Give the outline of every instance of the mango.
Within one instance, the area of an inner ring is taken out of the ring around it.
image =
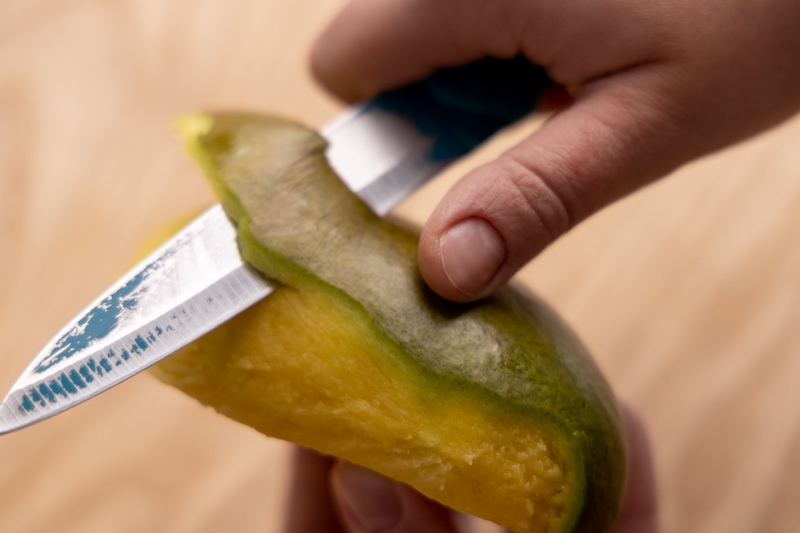
[[[426,287],[416,265],[417,232],[376,217],[336,176],[324,158],[325,141],[313,131],[282,118],[236,113],[194,115],[180,123],[190,153],[200,164],[237,229],[242,257],[279,286],[269,297],[154,367],[156,376],[218,411],[269,436],[284,439],[366,467],[403,482],[438,502],[521,532],[607,531],[615,521],[624,488],[626,453],[618,406],[603,376],[574,334],[543,302],[520,287],[509,287],[478,303],[456,304],[443,300]]]

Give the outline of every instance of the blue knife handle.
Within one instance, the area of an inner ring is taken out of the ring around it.
[[[442,69],[422,81],[384,93],[373,101],[372,105],[400,113],[413,121],[420,131],[437,137],[431,156],[434,161],[450,160],[468,153],[500,129],[531,113],[535,108],[544,89],[550,82],[543,68],[530,62],[521,55],[510,59],[488,58],[460,67]]]

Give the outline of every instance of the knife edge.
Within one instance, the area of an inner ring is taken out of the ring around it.
[[[68,324],[37,356],[13,386],[0,407],[0,434],[18,429],[49,417],[90,398],[138,373],[223,323],[272,292],[274,285],[241,259],[236,240],[236,229],[219,205],[214,205],[135,267]],[[92,317],[101,317],[89,328]]]

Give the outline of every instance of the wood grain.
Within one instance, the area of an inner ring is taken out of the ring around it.
[[[519,274],[576,328],[622,398],[638,408],[649,425],[656,459],[665,532],[786,532],[800,529],[800,367],[800,152],[800,120],[795,119],[757,138],[690,165],[595,216],[553,246]],[[0,6],[0,387],[5,391],[34,354],[74,314],[126,269],[141,241],[163,223],[212,201],[210,192],[168,125],[176,116],[199,109],[251,109],[279,113],[319,127],[340,108],[309,79],[306,60],[312,38],[340,6],[342,0],[191,0],[5,0]],[[221,418],[143,374],[102,396],[50,421],[0,439],[0,532],[153,532],[278,531],[285,503],[288,447]],[[400,214],[421,223],[459,172],[492,156],[536,125],[534,121],[506,134],[400,207]]]

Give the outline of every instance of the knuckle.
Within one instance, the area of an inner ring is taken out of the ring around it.
[[[536,231],[540,242],[538,247],[542,248],[552,242],[572,228],[576,220],[568,197],[563,186],[554,186],[555,183],[563,183],[563,181],[547,173],[546,170],[528,159],[524,159],[508,154],[507,159],[508,170],[505,174],[508,180],[509,200],[512,204],[512,211],[526,221],[527,235],[521,236],[527,239],[531,238],[530,231]]]

